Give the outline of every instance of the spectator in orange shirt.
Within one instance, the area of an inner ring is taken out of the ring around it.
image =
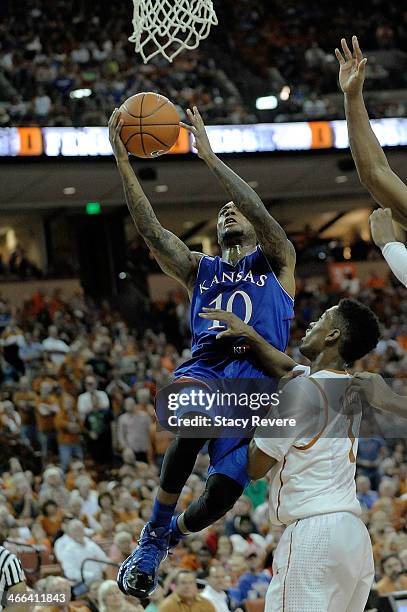
[[[39,521],[45,532],[48,537],[52,538],[60,531],[63,517],[63,510],[58,508],[56,502],[52,500],[48,500],[43,504],[42,509],[42,514],[39,519]]]
[[[81,426],[75,400],[71,395],[65,392],[59,387],[59,391],[57,395],[59,407],[59,411],[55,418],[55,426],[57,434],[58,447],[61,466],[64,472],[66,472],[73,458],[83,460],[83,453],[80,441]]]
[[[401,561],[397,555],[389,555],[383,559],[381,563],[382,571],[384,575],[374,587],[381,596],[393,592],[407,590],[407,577],[403,572]]]
[[[47,536],[40,522],[35,522],[30,529],[32,537],[26,543],[39,547],[40,549],[50,553],[52,549],[51,539],[47,537]]]
[[[181,570],[177,575],[175,579],[175,589],[174,593],[165,599],[159,606],[159,612],[215,612],[215,608],[209,600],[204,598],[198,594],[196,579],[194,573],[186,570]]]
[[[41,383],[39,397],[37,398],[36,409],[36,423],[41,450],[41,454],[44,461],[51,451],[52,452],[56,450],[55,416],[59,409],[58,401],[56,397],[53,393],[52,385],[45,381]]]

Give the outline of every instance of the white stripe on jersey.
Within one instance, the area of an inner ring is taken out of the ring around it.
[[[16,556],[4,547],[0,545],[0,611],[3,610],[2,603],[4,593],[11,587],[25,580],[24,573],[20,562]]]

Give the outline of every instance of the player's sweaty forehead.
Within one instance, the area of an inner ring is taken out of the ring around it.
[[[236,211],[236,209],[233,202],[229,202],[223,206],[219,211],[218,214],[218,218],[219,218],[223,215],[230,209],[232,209]]]

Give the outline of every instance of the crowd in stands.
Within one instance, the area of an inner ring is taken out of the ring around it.
[[[197,50],[184,52],[170,65],[164,58],[155,58],[144,66],[127,39],[132,32],[132,3],[113,5],[105,0],[94,4],[81,0],[4,0],[0,9],[0,125],[96,126],[105,125],[112,110],[128,97],[141,91],[155,90],[167,96],[175,103],[184,118],[184,109],[196,103],[209,123],[250,123],[258,121],[284,121],[310,119],[330,119],[343,117],[342,101],[329,95],[338,92],[337,65],[333,52],[342,37],[357,33],[369,57],[366,76],[366,89],[371,92],[406,88],[406,51],[407,11],[402,9],[399,2],[379,0],[355,7],[351,0],[345,0],[339,5],[320,2],[232,0],[214,3],[219,17],[219,24]],[[386,98],[369,96],[368,103],[372,116],[403,116],[407,107],[401,96]],[[255,113],[255,97],[271,94],[278,98],[278,107],[270,114]]]
[[[168,382],[175,366],[189,355],[187,326],[188,306],[178,295],[154,308],[166,316],[153,318],[150,329],[131,329],[118,313],[105,304],[97,306],[79,294],[67,301],[57,289],[51,296],[38,292],[24,306],[0,301],[0,411],[2,451],[0,461],[0,533],[6,532],[9,547],[23,557],[34,546],[43,559],[40,573],[27,575],[31,587],[38,593],[68,591],[72,585],[78,610],[98,612],[141,610],[169,612],[185,609],[228,611],[245,607],[245,602],[264,597],[270,579],[273,552],[283,528],[270,525],[268,518],[267,478],[250,485],[228,516],[203,532],[185,540],[163,564],[161,586],[148,602],[124,598],[114,581],[118,566],[131,552],[150,513],[162,460],[172,434],[156,430],[153,405],[155,390]],[[384,440],[378,433],[360,441],[357,488],[364,518],[372,537],[376,567],[376,591],[382,593],[407,588],[407,451],[405,439]],[[397,379],[399,393],[406,390],[403,376],[407,366],[407,290],[384,279],[357,285],[345,280],[340,288],[312,280],[300,280],[289,352],[300,359],[296,345],[310,321],[344,295],[356,295],[375,310],[383,324],[383,336],[376,350],[356,366]],[[183,491],[178,508],[183,508],[202,491],[208,457],[202,453]]]

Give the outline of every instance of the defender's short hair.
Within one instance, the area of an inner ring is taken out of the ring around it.
[[[379,321],[376,315],[369,307],[354,299],[347,298],[340,301],[336,312],[342,332],[339,347],[339,351],[346,364],[350,364],[364,356],[376,347],[380,337],[380,330]]]

